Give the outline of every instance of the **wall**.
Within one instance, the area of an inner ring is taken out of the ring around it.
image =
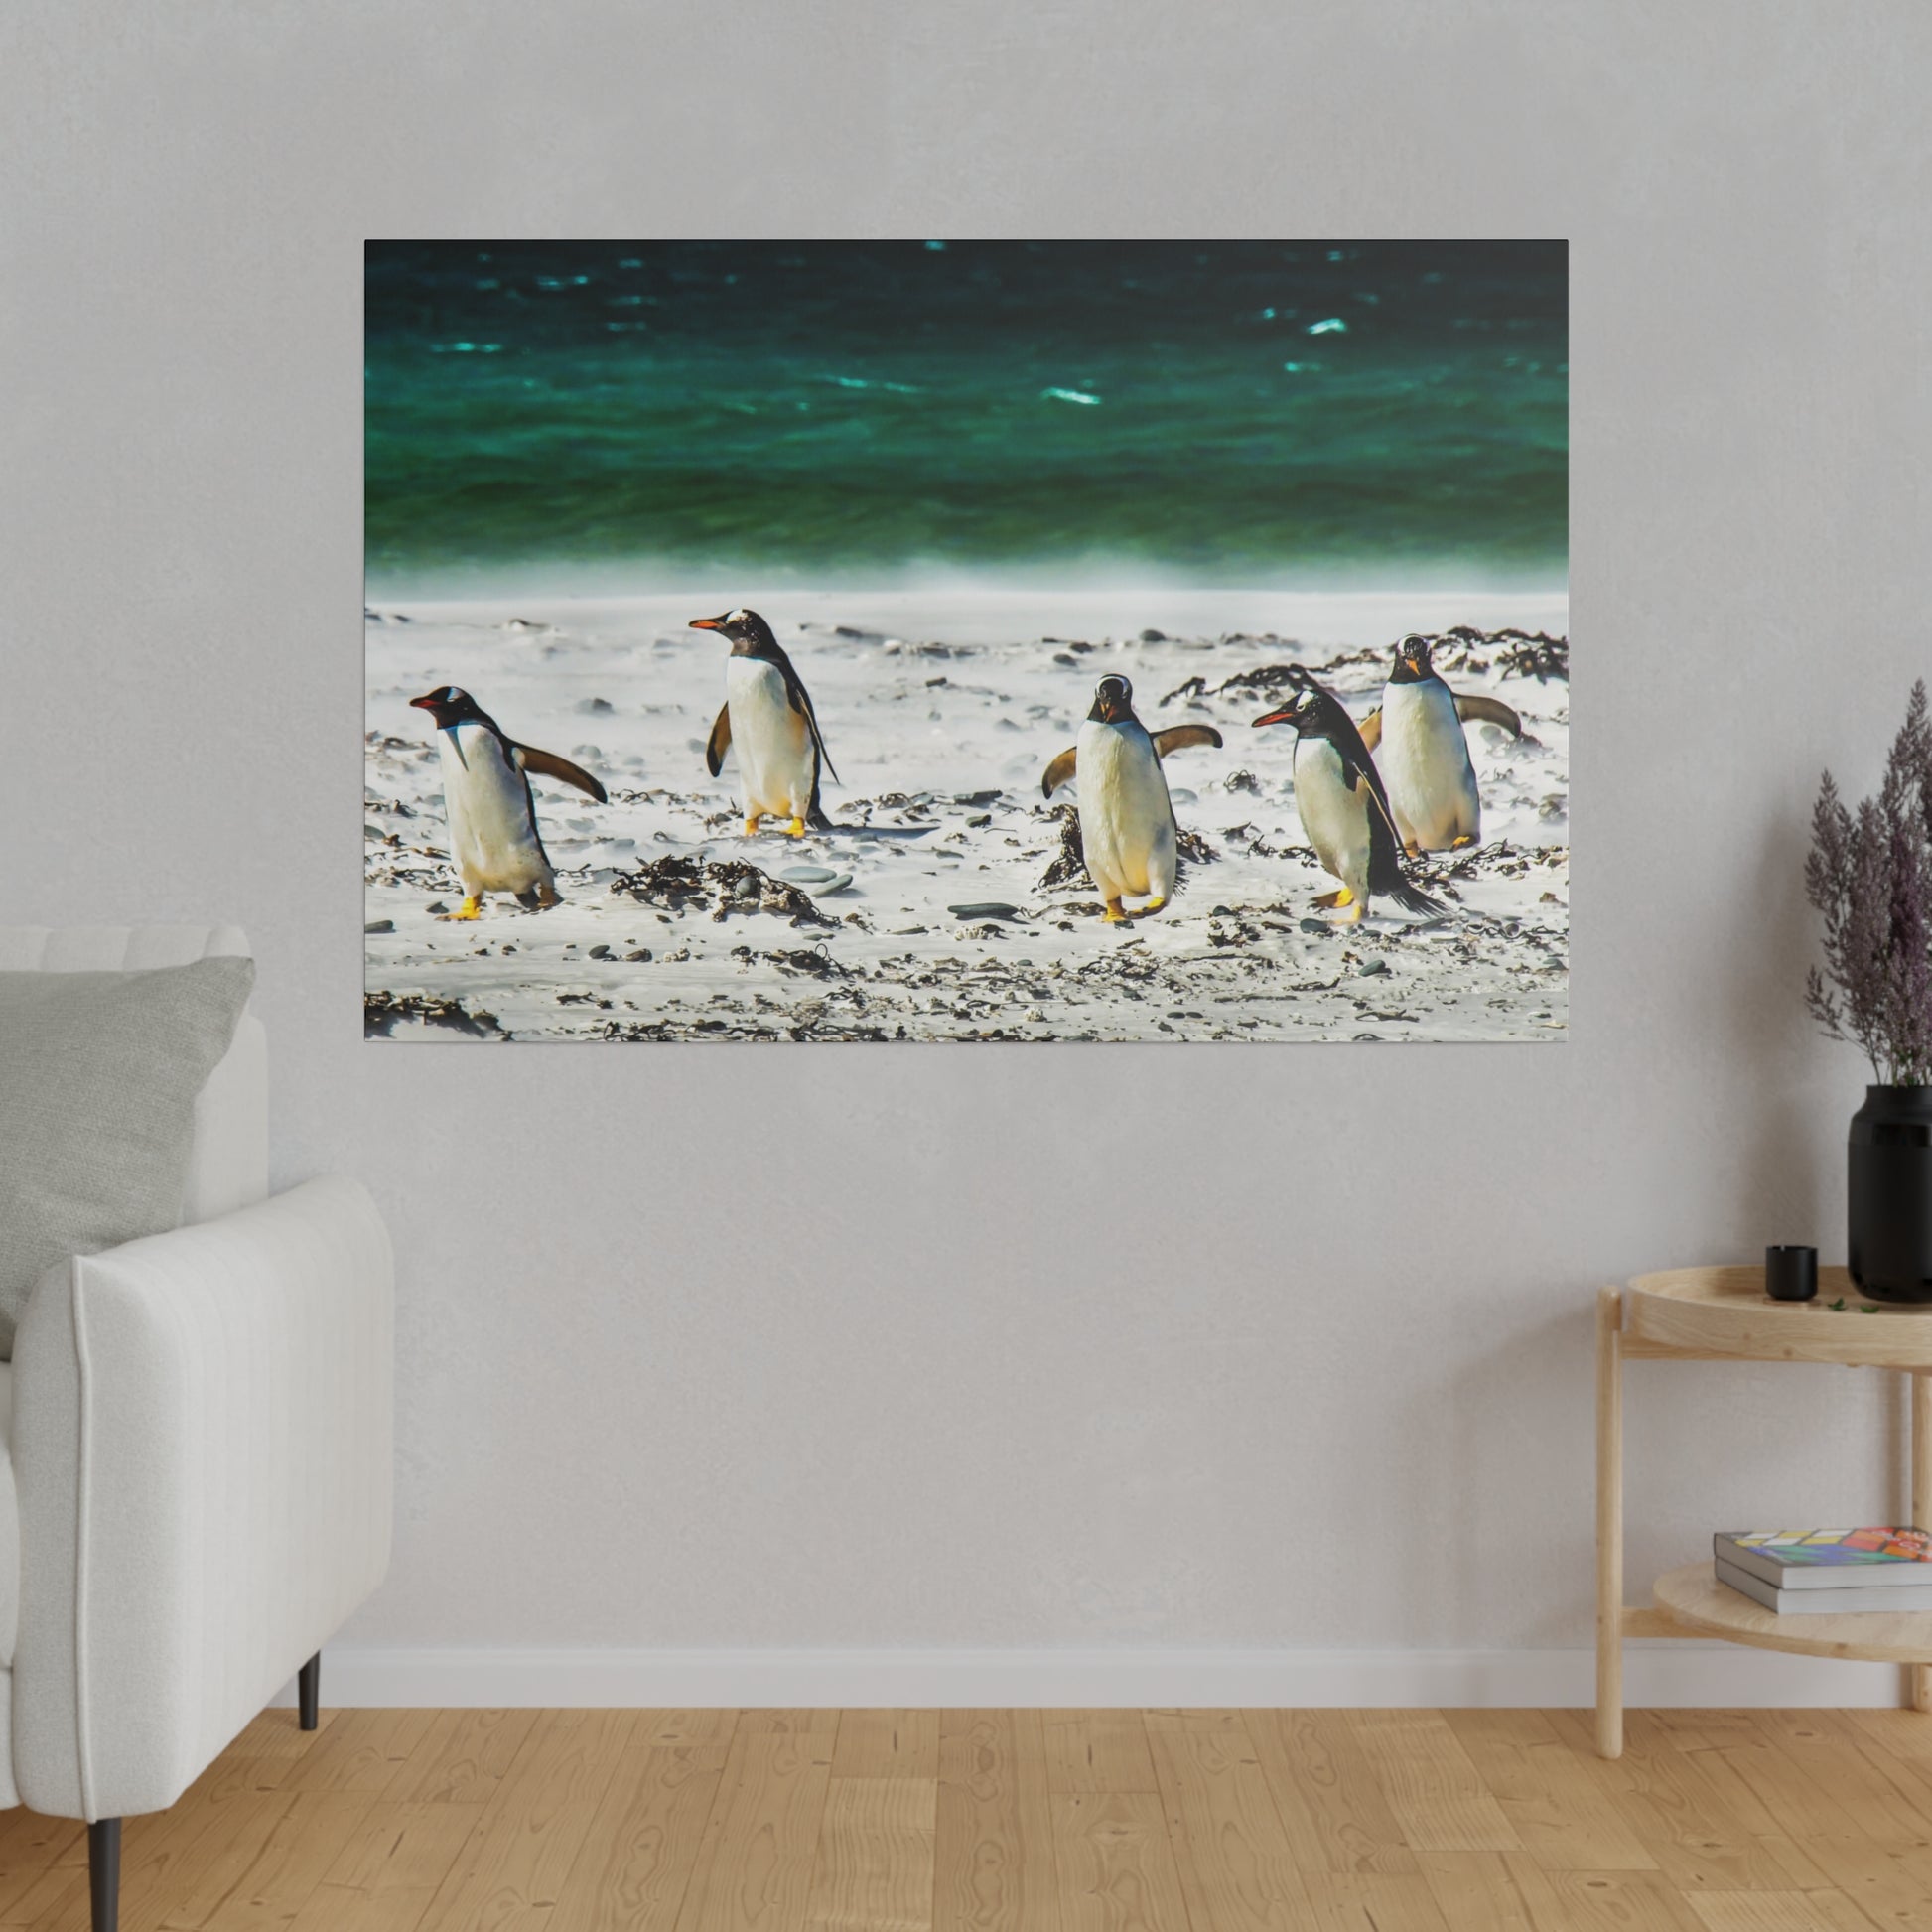
[[[667,1694],[660,1650],[708,1651],[685,1695],[1130,1693],[1585,1695],[1589,1617],[1590,1291],[1634,1271],[1811,1237],[1842,1255],[1842,1143],[1862,1064],[1806,1030],[1800,853],[1818,768],[1868,789],[1924,648],[1930,184],[1921,110],[1932,16],[1915,4],[1392,4],[805,6],[102,4],[17,0],[0,31],[5,159],[5,824],[7,916],[40,922],[217,916],[253,933],[274,1053],[277,1174],[358,1173],[392,1216],[401,1263],[399,1538],[392,1580],[346,1633],[368,1696]],[[1574,1033],[1560,1049],[394,1050],[359,1036],[359,246],[364,235],[824,233],[1568,235],[1573,241],[1576,707]],[[1637,1577],[1698,1552],[1713,1525],[1879,1515],[1899,1502],[1899,1404],[1868,1376],[1648,1364],[1632,1372],[1631,1568]],[[1760,1657],[1692,1655],[1646,1665],[1653,1693],[1882,1695],[1886,1682]],[[811,1649],[854,1651],[845,1677],[812,1673]]]

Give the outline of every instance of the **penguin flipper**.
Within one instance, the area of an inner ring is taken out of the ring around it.
[[[788,658],[780,650],[775,657],[782,674],[791,708],[804,718],[816,751],[819,763],[831,776],[834,782],[843,783],[829,758],[809,695]],[[816,794],[817,779],[815,774],[814,789]]]
[[[1370,851],[1369,888],[1372,895],[1389,897],[1406,910],[1421,915],[1444,915],[1449,908],[1411,883],[1401,863],[1402,843],[1380,782],[1372,767],[1366,772],[1369,810]]]
[[[1523,737],[1523,727],[1519,714],[1500,700],[1477,694],[1456,694],[1455,701],[1458,718],[1465,723],[1472,722],[1493,723],[1507,730],[1516,738]]]
[[[732,742],[729,702],[720,709],[706,745],[706,761],[709,774],[715,778],[720,774],[725,755]]]
[[[573,786],[587,794],[600,803],[608,803],[608,795],[602,783],[582,767],[561,756],[520,744],[512,744],[512,750],[516,762],[523,771],[543,775]]]
[[[1042,781],[1042,796],[1047,798],[1076,775],[1077,747],[1070,747],[1054,758],[1047,766]]]
[[[1152,735],[1152,742],[1157,758],[1165,759],[1171,752],[1194,746],[1205,746],[1220,748],[1223,744],[1222,736],[1217,730],[1209,726],[1190,724],[1161,731]]]
[[[1364,748],[1372,754],[1377,748],[1382,734],[1382,710],[1379,705],[1359,724],[1358,731]]]

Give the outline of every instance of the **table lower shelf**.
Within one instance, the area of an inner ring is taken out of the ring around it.
[[[1932,1612],[1780,1616],[1717,1581],[1711,1562],[1690,1564],[1657,1578],[1652,1593],[1659,1610],[1686,1633],[1800,1654],[1878,1662],[1932,1664]]]

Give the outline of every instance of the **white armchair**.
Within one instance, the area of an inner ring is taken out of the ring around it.
[[[390,1551],[392,1470],[392,1263],[386,1232],[362,1186],[345,1177],[317,1179],[267,1199],[266,1040],[260,1022],[248,1014],[197,1105],[195,1154],[180,1228],[57,1266],[39,1280],[0,1381],[0,1715],[11,1748],[0,1764],[0,1803],[88,1821],[94,1932],[116,1926],[121,1817],[167,1808],[289,1679],[299,1674],[302,1725],[315,1727],[321,1646],[382,1579]],[[0,929],[0,970],[133,970],[248,951],[235,928]]]

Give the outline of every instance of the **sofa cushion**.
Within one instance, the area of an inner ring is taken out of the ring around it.
[[[91,1253],[179,1225],[193,1145],[196,1098],[228,1048],[254,980],[252,960],[218,956],[151,972],[0,972],[0,1357],[11,1357],[14,1331],[28,1295],[45,1268],[75,1254]]]
[[[13,1372],[11,1363],[0,1363],[0,1670],[10,1670],[14,1660],[20,1596],[20,1555],[19,1510],[11,1452],[13,1396]]]

